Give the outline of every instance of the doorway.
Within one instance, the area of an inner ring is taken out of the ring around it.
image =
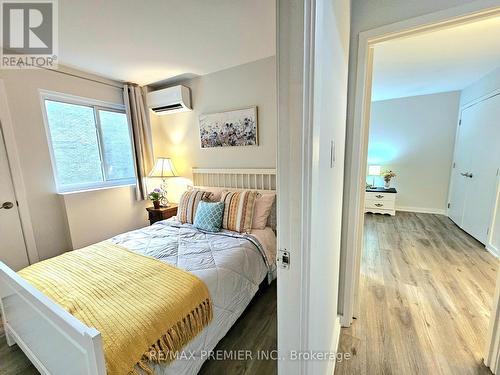
[[[446,217],[447,207],[441,207],[438,212],[412,212],[414,207],[408,207],[391,222],[389,216],[365,216],[366,189],[366,174],[371,163],[367,163],[370,118],[373,111],[372,98],[372,85],[376,78],[373,74],[373,62],[376,57],[376,48],[384,42],[411,37],[440,30],[446,30],[459,25],[469,24],[498,15],[498,9],[477,9],[472,13],[470,8],[457,8],[452,12],[431,14],[360,34],[355,112],[355,137],[353,149],[352,196],[356,204],[349,208],[348,214],[353,224],[349,225],[347,243],[352,250],[347,253],[343,326],[348,327],[353,322],[352,317],[367,320],[360,305],[365,303],[367,296],[360,285],[360,270],[371,272],[375,281],[382,274],[387,279],[394,277],[393,289],[385,290],[383,284],[371,285],[371,297],[387,301],[390,294],[402,304],[407,297],[410,305],[423,304],[417,300],[422,297],[419,282],[432,280],[433,272],[446,276],[443,282],[453,284],[451,273],[455,265],[459,271],[470,272],[455,264],[447,266],[425,263],[441,257],[446,261],[464,262],[463,266],[484,261],[484,269],[478,269],[479,278],[471,277],[475,286],[479,285],[481,277],[489,280],[486,286],[477,288],[475,293],[464,293],[468,296],[461,303],[459,294],[450,294],[459,305],[464,301],[480,297],[488,299],[482,308],[474,307],[466,303],[459,307],[446,308],[459,314],[470,312],[478,320],[482,320],[481,328],[467,328],[473,334],[459,344],[470,352],[471,341],[474,340],[475,350],[473,365],[476,370],[478,366],[487,371],[482,361],[488,326],[497,266],[497,260],[485,251],[483,244],[475,239],[480,236],[470,235],[459,229]],[[381,323],[388,323],[390,312],[399,314],[399,322],[408,325],[394,331],[387,330],[387,334],[403,334],[399,344],[381,339],[385,347],[378,352],[383,357],[388,344],[400,350],[402,345],[420,344],[426,342],[436,345],[436,350],[445,350],[440,352],[441,357],[431,359],[426,364],[423,356],[407,357],[408,361],[415,364],[411,373],[425,373],[425,366],[442,373],[451,368],[452,373],[461,373],[451,363],[441,363],[447,347],[445,338],[451,341],[450,336],[445,333],[432,338],[425,326],[418,329],[412,334],[404,335],[405,329],[415,324],[418,315],[428,327],[443,326],[450,323],[432,318],[432,313],[421,311],[415,315],[397,305],[384,306]],[[417,248],[431,248],[441,244],[453,251],[448,258],[446,252],[426,254],[430,257],[420,262],[423,251],[413,252]],[[386,254],[386,247],[399,248],[399,254]],[[400,288],[408,288],[408,292],[414,299],[400,293]],[[416,263],[420,268],[417,273],[411,271],[410,266]],[[436,295],[442,296],[442,284],[435,288]],[[456,290],[464,292],[459,280],[455,284]],[[489,211],[496,210],[487,196],[485,201],[489,201]],[[424,178],[416,186],[428,187]],[[364,248],[369,250],[365,259],[360,255]],[[463,331],[463,327],[450,328],[450,332]],[[376,337],[377,328],[366,335]],[[399,357],[404,357],[404,351],[396,350]],[[377,273],[376,267],[382,265],[382,273]],[[496,197],[496,188],[492,187],[492,195]],[[417,232],[426,236],[413,237]],[[467,179],[471,172],[463,172]],[[434,136],[433,132],[428,132],[430,139]],[[386,173],[392,169],[388,164]],[[415,345],[413,353],[419,352]],[[406,121],[403,115],[399,121]],[[439,238],[442,233],[447,238]],[[486,315],[481,315],[487,307]],[[395,202],[396,212],[399,206]],[[492,317],[497,315],[493,310]],[[372,314],[368,318],[375,319]],[[355,341],[358,337],[350,337]],[[463,255],[463,260],[457,260]]]

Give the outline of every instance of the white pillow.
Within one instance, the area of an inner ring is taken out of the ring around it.
[[[255,201],[254,211],[252,225],[252,229],[263,229],[266,227],[268,218],[271,212],[272,207],[276,197],[276,193],[261,193]]]

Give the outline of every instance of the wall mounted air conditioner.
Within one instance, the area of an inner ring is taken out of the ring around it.
[[[185,86],[180,85],[176,86],[154,91],[152,91],[147,94],[147,101],[148,107],[158,115],[162,115],[187,111],[192,111],[190,93],[190,89]]]

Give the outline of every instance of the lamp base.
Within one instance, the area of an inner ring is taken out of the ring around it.
[[[162,192],[162,197],[160,200],[160,206],[163,207],[169,207],[169,202],[167,198],[167,184],[165,179],[163,179],[160,188]]]

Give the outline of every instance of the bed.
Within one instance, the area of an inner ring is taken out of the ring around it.
[[[211,351],[224,336],[248,305],[262,282],[270,282],[275,276],[276,239],[272,229],[252,230],[251,234],[241,234],[225,230],[215,234],[199,230],[188,224],[182,224],[174,218],[141,229],[118,235],[110,239],[111,243],[124,247],[138,254],[149,256],[194,274],[206,284],[212,299],[213,321],[182,349],[185,355],[169,363],[155,364],[154,369],[156,374],[196,374]],[[71,374],[100,375],[106,374],[101,334],[95,329],[88,327],[40,292],[6,266],[0,262],[0,290],[2,317],[9,346],[17,343],[42,374],[67,374],[71,368]],[[193,169],[194,185],[201,188],[216,187],[234,189],[251,189],[263,191],[275,190],[275,170],[247,170]]]

